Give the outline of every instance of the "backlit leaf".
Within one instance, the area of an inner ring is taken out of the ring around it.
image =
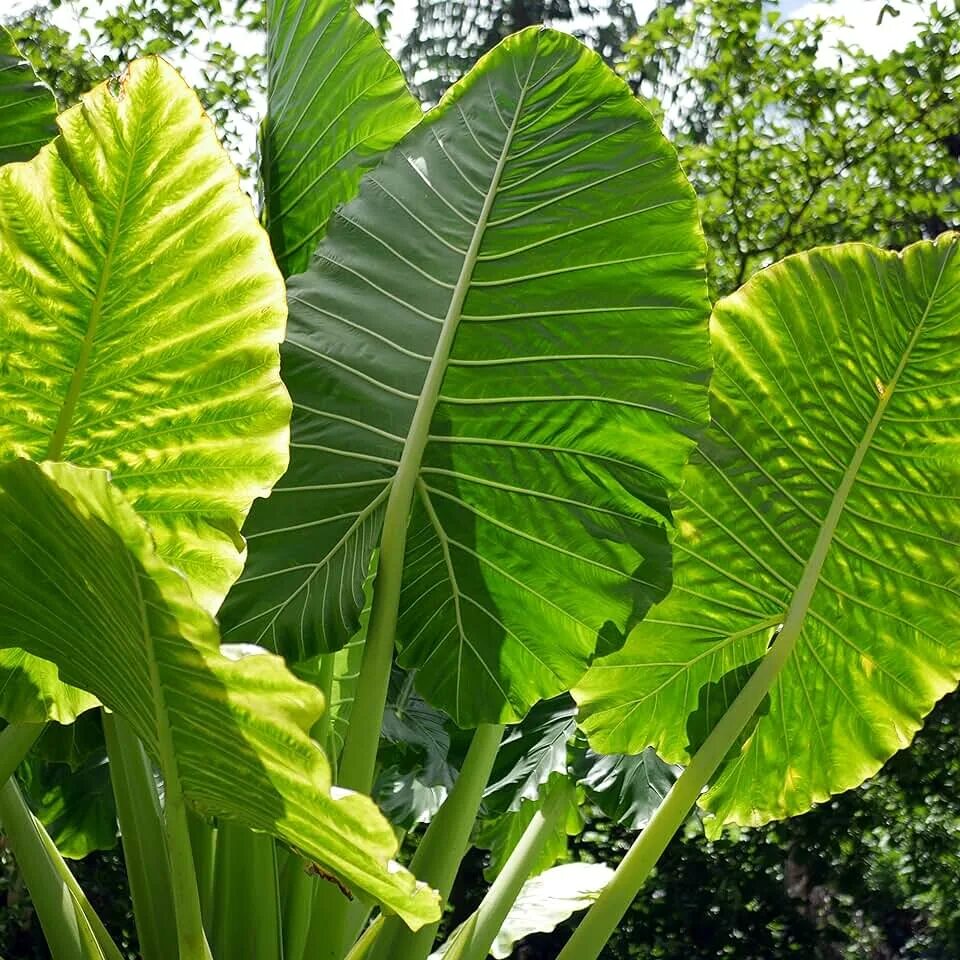
[[[30,162],[0,168],[0,460],[21,456],[105,468],[152,528],[161,556],[188,576],[196,596],[214,611],[243,564],[239,528],[254,497],[265,495],[286,465],[289,400],[279,378],[278,346],[286,323],[282,281],[248,199],[197,98],[172,68],[157,58],[133,62],[116,95],[103,83],[57,119],[62,133]],[[51,669],[11,650],[4,655],[4,672],[17,680],[1,683],[0,712],[10,719],[71,719],[91,698],[63,691]]]
[[[650,743],[668,760],[684,763],[738,691],[787,618],[800,625],[789,658],[737,747],[716,776],[701,805],[715,814],[714,831],[724,822],[755,824],[805,811],[813,804],[859,784],[909,742],[932,707],[960,678],[960,385],[960,239],[947,235],[891,254],[860,243],[818,249],[770,267],[716,307],[712,323],[716,368],[711,393],[714,424],[687,472],[678,501],[673,592],[631,633],[624,649],[596,662],[575,692],[590,739],[599,750],[637,752]]]
[[[163,765],[162,744],[170,740],[176,772],[185,796],[206,815],[228,818],[278,836],[358,891],[376,898],[415,927],[439,917],[438,897],[392,861],[398,847],[392,828],[369,798],[333,788],[325,755],[307,733],[322,711],[322,697],[313,686],[296,679],[280,658],[267,653],[228,659],[221,651],[216,623],[193,599],[187,581],[158,555],[148,528],[102,471],[17,460],[0,466],[0,608],[4,624],[2,639],[57,664],[66,682],[88,690],[129,723],[155,761]]]

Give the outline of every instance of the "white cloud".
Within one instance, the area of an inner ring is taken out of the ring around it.
[[[812,18],[817,16],[842,18],[847,24],[843,27],[831,27],[826,34],[827,42],[821,51],[820,60],[825,62],[831,59],[838,42],[859,46],[868,53],[878,57],[885,56],[895,50],[902,49],[917,36],[919,23],[928,15],[930,2],[907,4],[900,2],[894,5],[901,11],[899,16],[884,15],[881,23],[877,23],[885,0],[839,0],[835,3],[813,2],[787,2],[781,5],[786,15],[797,18]]]

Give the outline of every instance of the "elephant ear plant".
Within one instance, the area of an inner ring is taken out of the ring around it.
[[[0,50],[0,636],[0,818],[57,960],[122,957],[17,784],[45,755],[33,746],[44,729],[99,709],[111,780],[143,960],[425,960],[435,947],[450,960],[508,955],[518,938],[590,906],[563,959],[595,958],[679,825],[699,800],[709,830],[793,815],[872,774],[960,677],[957,630],[959,257],[953,237],[890,254],[857,245],[811,252],[768,269],[714,309],[711,371],[703,245],[693,192],[649,113],[597,56],[566,35],[534,27],[505,40],[425,114],[367,23],[347,0],[267,2],[268,105],[261,132],[261,227],[195,96],[163,60],[144,59],[61,115],[10,44]],[[584,796],[642,834],[621,866],[561,865]],[[442,945],[435,942],[442,909],[469,846],[490,848],[489,888],[478,909]]]

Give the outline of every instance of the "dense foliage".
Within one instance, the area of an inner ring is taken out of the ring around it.
[[[834,15],[806,19],[783,16],[774,4],[737,0],[683,0],[662,4],[627,47],[623,70],[661,110],[665,125],[702,200],[701,211],[712,254],[707,263],[715,296],[733,291],[757,268],[807,247],[858,239],[896,248],[954,227],[960,202],[960,13],[952,3],[930,4],[919,22],[916,38],[883,57],[863,51],[853,30],[842,28],[844,4],[837,4]],[[896,29],[897,20],[887,20],[888,29]]]

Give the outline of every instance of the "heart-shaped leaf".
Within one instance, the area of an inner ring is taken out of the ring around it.
[[[590,663],[604,627],[613,638],[667,589],[666,500],[706,415],[706,295],[694,194],[649,113],[600,59],[569,36],[534,27],[510,38],[485,57],[363,182],[358,197],[336,213],[310,270],[289,282],[290,321],[283,375],[295,398],[291,467],[269,501],[261,503],[246,526],[250,562],[224,606],[225,637],[271,646],[295,661],[341,646],[355,631],[371,554],[385,538],[399,537],[411,502],[399,626],[402,665],[416,669],[419,691],[462,725],[519,719],[535,701],[566,691]],[[402,505],[395,525],[383,526],[389,498]]]
[[[770,267],[716,307],[712,323],[716,368],[711,393],[714,423],[685,475],[678,508],[673,592],[631,633],[623,649],[595,663],[575,692],[592,742],[599,750],[636,752],[651,743],[668,761],[685,762],[782,630],[791,645],[770,691],[716,776],[701,805],[715,813],[713,832],[724,822],[755,824],[805,811],[814,803],[861,783],[909,741],[930,709],[960,679],[960,345],[960,238],[948,235],[890,254],[860,243],[818,249]]]

